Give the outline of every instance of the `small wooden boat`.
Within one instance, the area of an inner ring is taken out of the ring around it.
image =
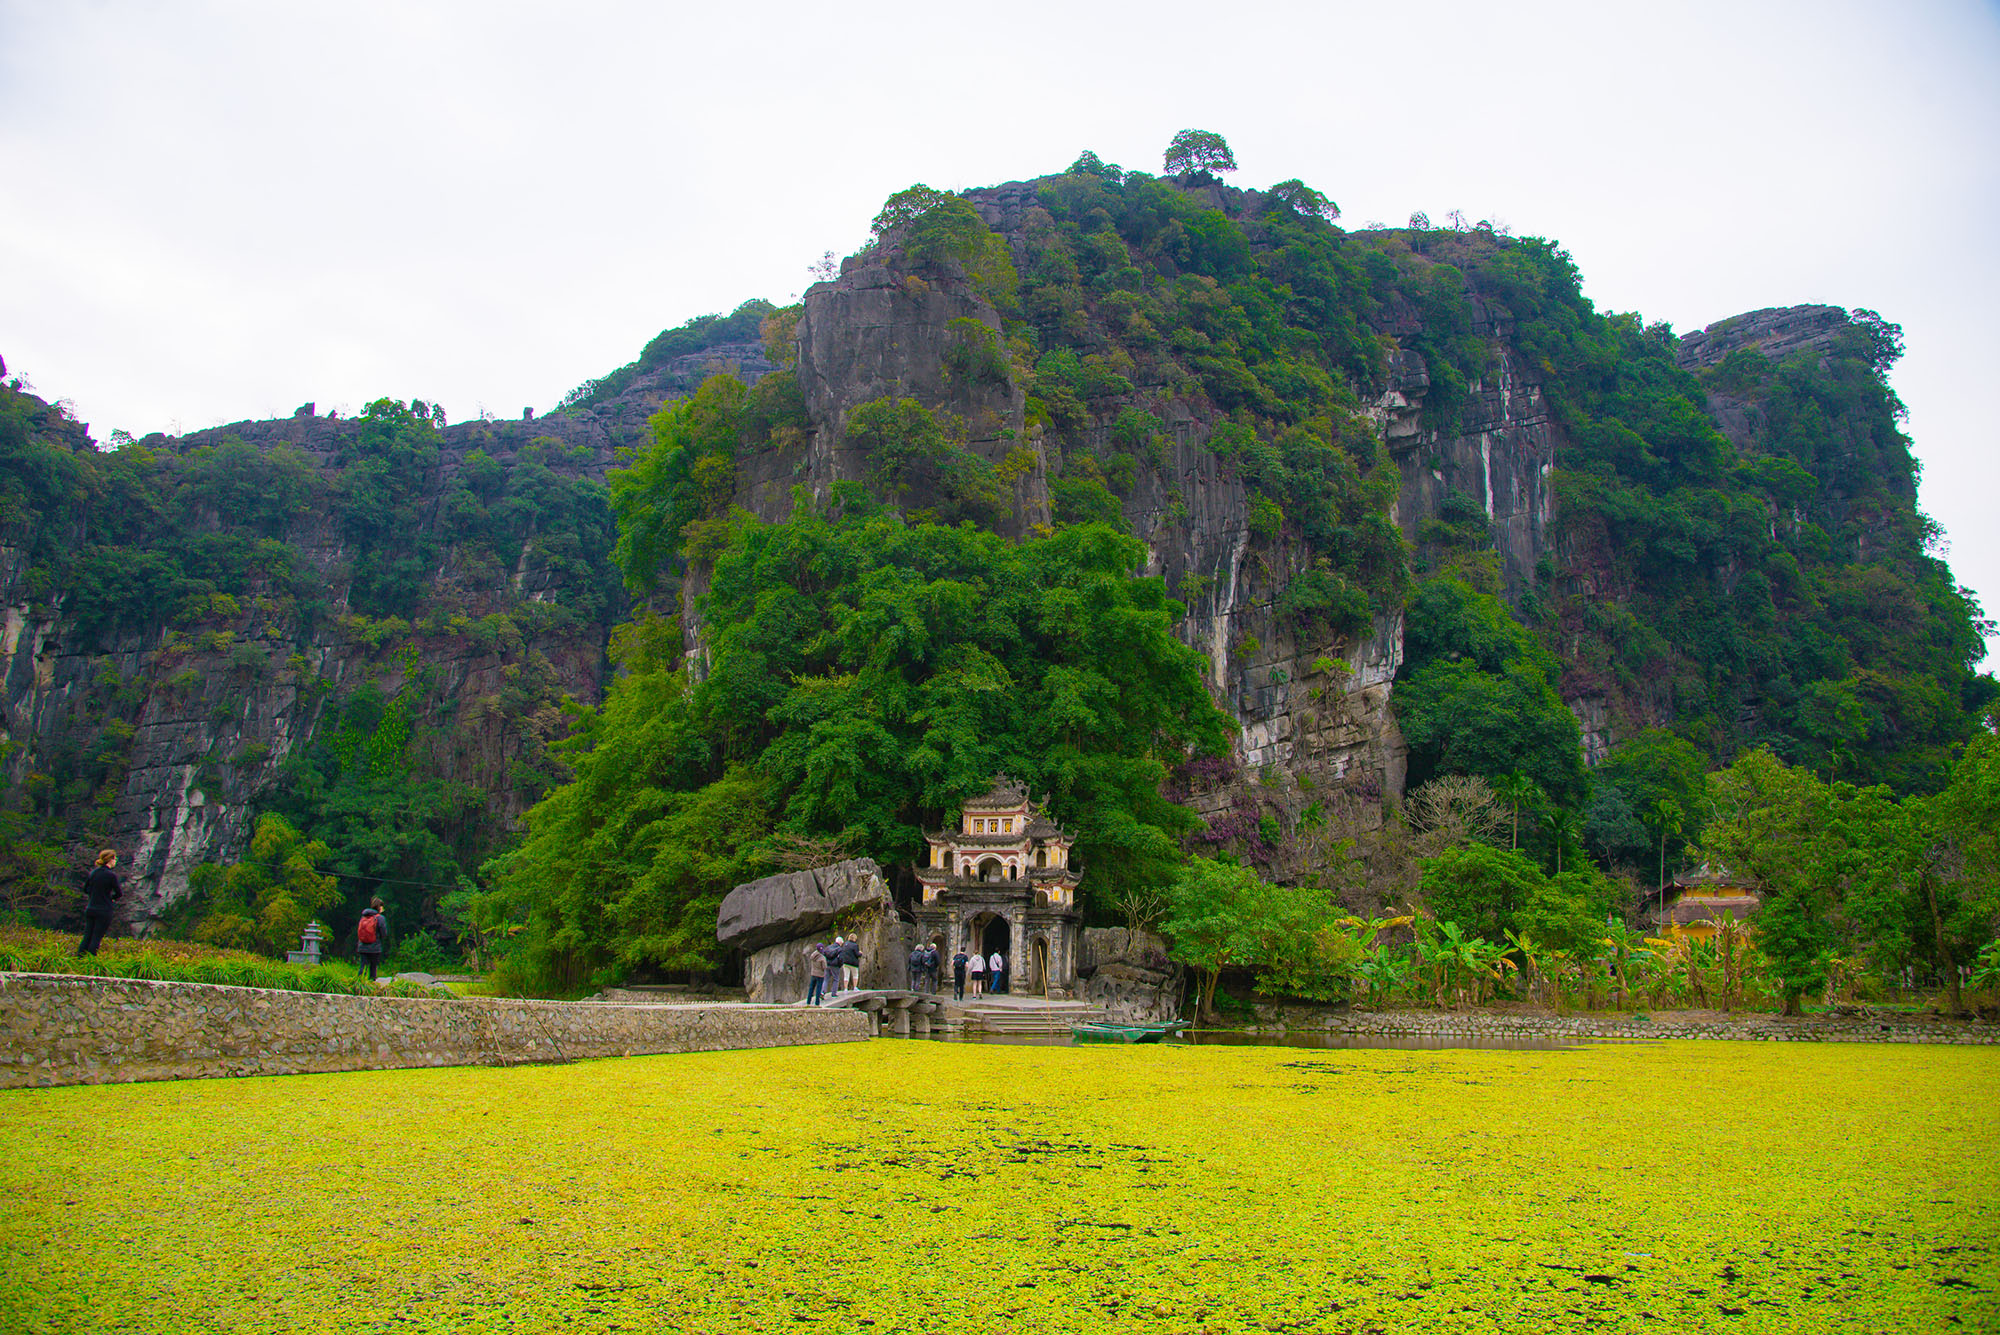
[[[1074,1043],[1158,1043],[1170,1035],[1189,1027],[1189,1022],[1184,1019],[1160,1023],[1130,1024],[1092,1023],[1077,1024],[1071,1027],[1072,1039]]]

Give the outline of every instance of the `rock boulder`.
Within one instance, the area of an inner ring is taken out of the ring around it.
[[[862,916],[864,910],[893,913],[891,894],[878,865],[870,858],[855,858],[828,866],[775,875],[739,885],[724,898],[718,913],[718,940],[725,949],[738,949],[749,955],[766,947],[823,933],[845,918]]]

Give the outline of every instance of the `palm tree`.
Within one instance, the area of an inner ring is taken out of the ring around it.
[[[1659,890],[1663,899],[1665,886],[1664,866],[1665,848],[1669,835],[1679,835],[1683,830],[1685,814],[1679,803],[1672,798],[1662,797],[1653,803],[1646,816],[1646,823],[1654,826],[1660,837],[1659,872]]]
[[[1556,857],[1556,875],[1561,876],[1563,868],[1563,854],[1566,847],[1574,847],[1580,840],[1582,825],[1581,817],[1574,812],[1560,809],[1553,809],[1542,816],[1541,823],[1544,831],[1554,844]]]
[[[1538,784],[1531,778],[1518,770],[1509,773],[1492,782],[1494,794],[1510,807],[1512,824],[1512,849],[1519,850],[1519,817],[1522,806],[1534,806],[1543,799],[1544,795]]]

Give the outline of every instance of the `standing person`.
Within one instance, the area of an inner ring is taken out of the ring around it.
[[[122,897],[122,888],[114,870],[118,859],[114,850],[105,849],[99,853],[85,883],[86,902],[84,935],[76,951],[77,956],[95,956],[113,917],[116,902]]]
[[[939,975],[940,953],[937,943],[933,941],[925,946],[925,970],[927,977],[927,991],[934,994],[939,991]]]
[[[843,990],[858,990],[860,958],[858,938],[850,938],[845,942],[840,960],[841,966],[841,979]]]
[[[819,943],[807,944],[804,953],[809,976],[809,985],[805,1004],[815,1005],[820,1002],[825,988],[827,972],[826,958]]]
[[[963,1000],[965,996],[968,967],[968,953],[961,948],[953,957],[955,1000]]]
[[[975,1000],[981,995],[985,964],[984,956],[975,949],[970,956],[967,968],[967,977],[971,995]]]
[[[375,896],[364,911],[357,928],[357,960],[366,965],[370,982],[376,981],[386,942],[387,930],[382,900]]]
[[[1006,973],[1005,966],[1006,962],[1003,954],[996,950],[992,955],[989,961],[989,973],[992,983],[992,988],[996,993],[1005,991]]]
[[[908,961],[908,984],[911,989],[917,991],[923,991],[926,966],[926,949],[920,944],[910,950]]]
[[[845,943],[844,937],[836,936],[831,944],[819,946],[828,970],[828,982],[830,989],[826,995],[830,997],[838,996],[840,992],[840,977],[839,968]]]

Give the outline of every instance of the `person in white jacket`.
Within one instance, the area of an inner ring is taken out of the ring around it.
[[[1005,958],[1001,952],[995,950],[988,962],[988,974],[993,992],[1005,992]]]
[[[970,955],[967,965],[967,981],[969,997],[976,998],[981,995],[985,964],[983,956],[976,951]]]

